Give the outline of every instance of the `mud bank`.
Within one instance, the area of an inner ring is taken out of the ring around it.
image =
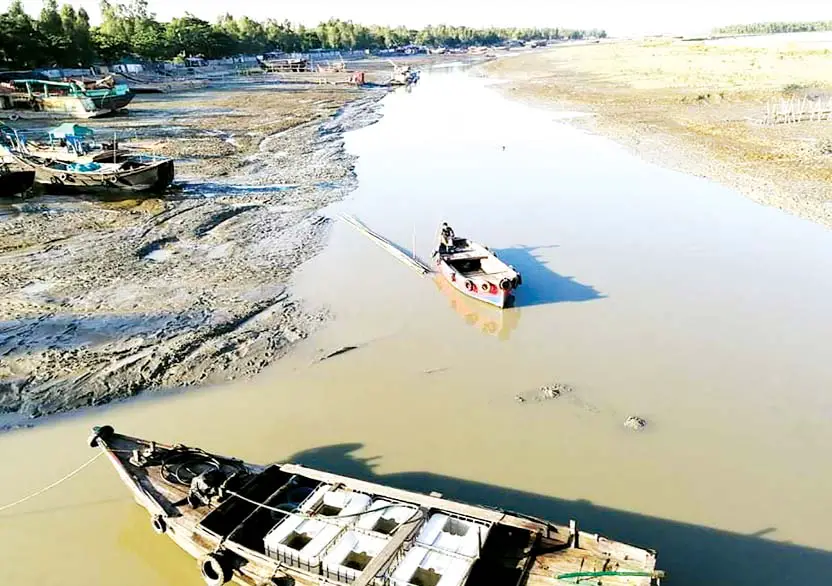
[[[822,49],[798,44],[751,47],[686,42],[648,41],[562,47],[495,61],[484,67],[489,75],[507,81],[501,88],[508,96],[560,109],[593,114],[569,119],[570,124],[611,138],[653,163],[712,179],[737,190],[756,202],[832,227],[832,157],[829,153],[832,125],[828,120],[808,120],[793,124],[760,124],[767,111],[791,100],[806,104],[826,102],[832,94],[832,77],[823,63],[827,57]]]
[[[316,212],[354,189],[353,157],[344,151],[342,133],[377,121],[376,103],[385,92],[329,89],[296,92],[222,93],[161,103],[139,103],[128,119],[103,124],[139,127],[140,136],[154,140],[153,150],[191,156],[179,165],[180,191],[163,199],[107,202],[77,199],[40,197],[6,206],[6,219],[0,223],[0,427],[21,425],[28,419],[117,400],[148,390],[169,389],[251,376],[285,353],[292,343],[307,336],[326,315],[320,311],[310,312],[286,289],[294,269],[320,251],[330,222]],[[221,113],[205,111],[225,103]]]

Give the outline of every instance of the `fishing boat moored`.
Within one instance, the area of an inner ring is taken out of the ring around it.
[[[452,242],[440,244],[434,255],[439,273],[457,290],[468,296],[501,308],[506,307],[513,299],[516,288],[522,284],[522,276],[517,270],[501,261],[497,255],[484,246],[464,238],[452,237]]]
[[[563,583],[590,583],[596,586],[655,586],[664,575],[656,569],[656,553],[580,531],[574,521],[565,527],[518,514],[447,500],[435,492],[428,495],[393,488],[293,464],[254,465],[181,445],[167,445],[118,434],[109,425],[94,429],[88,443],[102,449],[138,503],[150,513],[153,531],[166,535],[196,559],[203,579],[208,586],[219,586],[231,581],[250,586],[293,584],[300,586],[326,585],[381,586],[552,586]]]
[[[92,118],[107,115],[123,109],[132,101],[134,95],[126,84],[116,84],[111,87],[88,87],[82,82],[61,82],[33,79],[17,79],[5,85],[5,97],[0,105],[2,109],[12,111],[9,116],[18,116],[27,111],[57,115],[68,115],[78,118]]]
[[[111,162],[76,162],[45,159],[25,153],[12,151],[12,155],[21,167],[35,172],[35,183],[47,192],[61,194],[128,192],[161,192],[171,184],[175,175],[174,162],[170,158],[139,154],[116,152]]]

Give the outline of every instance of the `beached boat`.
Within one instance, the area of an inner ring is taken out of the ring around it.
[[[515,289],[522,284],[521,274],[512,267],[503,262],[485,246],[464,238],[454,238],[452,247],[440,247],[434,254],[438,272],[457,290],[471,297],[502,308],[510,304],[513,299]]]
[[[424,494],[401,490],[293,464],[253,465],[180,445],[166,445],[118,434],[109,426],[94,428],[89,445],[102,449],[138,503],[148,511],[154,531],[165,534],[196,559],[204,582],[216,586],[232,581],[249,586],[292,584],[301,586],[350,584],[357,586],[552,586],[565,583],[582,583],[597,586],[648,586],[657,584],[663,573],[656,570],[656,553],[577,530],[575,522],[563,527],[523,515],[446,500],[436,493]]]
[[[403,65],[393,64],[393,73],[390,81],[390,85],[400,85],[407,86],[417,82],[419,79],[420,75],[418,71],[413,69],[408,65]]]
[[[12,170],[6,165],[0,163],[0,197],[11,197],[18,196],[26,192],[32,187],[35,177],[35,173],[30,170]]]
[[[18,79],[4,85],[5,92],[0,103],[0,109],[8,111],[9,118],[23,116],[27,111],[80,118],[92,118],[107,115],[125,108],[132,100],[134,96],[126,84],[116,84],[111,87],[90,88],[83,82],[58,82],[33,79]]]
[[[52,160],[13,150],[11,154],[21,167],[35,172],[35,183],[47,192],[65,194],[128,192],[160,192],[170,185],[175,175],[174,162],[169,158],[138,154],[117,152],[109,162],[79,162]]]

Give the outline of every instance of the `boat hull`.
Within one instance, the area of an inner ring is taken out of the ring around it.
[[[30,189],[33,185],[35,178],[35,172],[31,170],[25,170],[23,171],[11,171],[0,174],[0,197],[12,197],[21,195]]]
[[[502,309],[510,306],[514,299],[514,289],[504,290],[498,288],[495,293],[488,289],[483,290],[482,287],[475,284],[473,287],[467,287],[465,283],[471,283],[471,281],[440,258],[437,261],[437,272],[455,289],[461,293],[471,298]]]
[[[35,172],[35,181],[38,187],[49,193],[59,194],[112,193],[128,192],[137,193],[158,193],[163,191],[174,181],[175,169],[173,160],[169,159],[147,164],[135,169],[124,171],[96,173],[92,172],[86,173],[66,171],[45,166],[42,161],[31,157],[25,158],[15,157],[24,165]]]
[[[91,96],[90,99],[98,112],[97,116],[108,114],[123,109],[132,102],[134,95],[133,91],[119,95],[111,95],[99,97]]]

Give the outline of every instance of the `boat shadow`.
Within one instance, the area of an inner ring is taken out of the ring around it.
[[[506,509],[562,523],[575,518],[584,530],[636,545],[651,547],[658,551],[659,568],[665,570],[674,586],[773,586],[822,584],[832,572],[832,552],[775,540],[770,536],[777,530],[762,523],[760,530],[744,534],[604,507],[585,500],[568,500],[426,472],[411,472],[378,474],[373,470],[378,457],[360,458],[353,454],[364,447],[359,443],[346,443],[307,450],[293,455],[289,460],[336,473],[397,488],[425,493],[438,490],[446,498]]]
[[[607,296],[597,291],[594,287],[580,283],[572,277],[561,275],[550,269],[546,262],[539,255],[539,251],[557,246],[520,246],[492,251],[504,262],[516,268],[522,275],[523,283],[515,292],[514,307],[524,307],[556,303],[583,302],[606,298]]]

